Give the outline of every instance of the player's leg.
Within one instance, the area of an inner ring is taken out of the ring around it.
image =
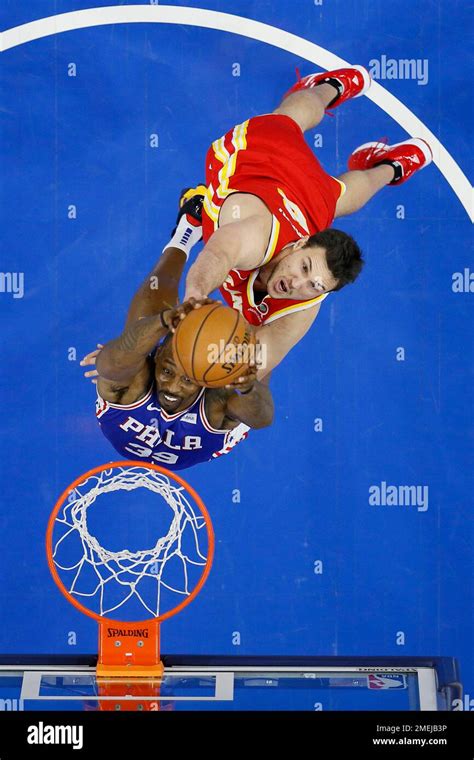
[[[169,241],[152,270],[146,277],[133,297],[127,316],[126,324],[146,316],[156,314],[163,309],[175,306],[178,302],[178,290],[180,281],[190,250],[202,237],[202,203],[206,188],[202,185],[183,192],[180,199],[180,207],[175,228]]]
[[[380,190],[391,182],[394,176],[394,168],[387,165],[383,165],[364,171],[351,171],[338,176],[338,180],[345,184],[345,192],[338,200],[336,206],[335,218],[351,214],[359,210]]]
[[[283,114],[291,117],[300,127],[304,131],[314,127],[324,118],[325,111],[337,92],[332,85],[325,83],[311,89],[307,89],[298,91],[285,96],[281,104],[273,113],[278,114]]]
[[[417,171],[429,165],[433,159],[430,147],[423,139],[413,138],[391,146],[375,142],[365,144],[356,149],[351,155],[348,163],[350,171],[343,174],[337,178],[346,186],[346,191],[337,202],[335,218],[354,213],[359,210],[381,189],[387,185],[398,185],[406,181]]]
[[[273,113],[287,115],[297,122],[303,131],[314,127],[321,121],[327,108],[335,108],[347,100],[362,95],[369,89],[371,81],[368,71],[360,66],[336,70],[324,73],[309,75],[299,80],[285,95],[279,107]]]

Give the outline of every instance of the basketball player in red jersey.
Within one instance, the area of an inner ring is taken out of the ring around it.
[[[432,161],[431,149],[422,139],[413,139],[391,146],[379,143],[368,143],[357,148],[349,159],[349,171],[336,179],[325,172],[304,139],[304,131],[316,127],[326,111],[367,92],[371,82],[369,73],[361,66],[354,67],[307,76],[293,86],[273,114],[254,117],[235,127],[211,145],[206,158],[206,194],[203,211],[203,235],[206,245],[187,275],[185,300],[206,298],[218,286],[228,304],[239,310],[256,329],[257,338],[266,345],[267,365],[260,370],[259,378],[271,371],[306,333],[316,318],[322,301],[332,292],[355,280],[363,267],[360,248],[348,234],[329,228],[335,218],[353,213],[361,208],[384,186],[400,184]]]

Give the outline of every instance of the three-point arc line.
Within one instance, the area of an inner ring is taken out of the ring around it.
[[[157,23],[196,26],[241,35],[274,46],[327,70],[348,66],[348,62],[324,48],[301,37],[265,23],[235,15],[206,9],[156,5],[124,5],[92,8],[60,14],[40,19],[6,30],[0,34],[0,51],[4,52],[10,49],[34,40],[68,31],[103,25],[129,23]],[[471,220],[474,221],[473,188],[458,164],[429,128],[398,99],[377,82],[373,82],[369,92],[365,95],[390,116],[412,137],[421,137],[429,143],[433,151],[435,163],[459,199]]]

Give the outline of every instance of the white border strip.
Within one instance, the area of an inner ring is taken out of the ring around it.
[[[197,8],[154,5],[125,5],[93,8],[65,13],[36,20],[4,31],[0,36],[0,51],[4,51],[40,38],[73,30],[102,25],[128,23],[160,23],[196,26],[218,30],[240,35],[274,46],[307,60],[326,70],[347,66],[346,61],[328,50],[305,39],[265,23],[226,13]],[[435,163],[454,191],[472,221],[474,220],[473,188],[460,167],[429,128],[406,106],[377,82],[373,83],[366,96],[388,114],[412,137],[420,137],[428,142],[432,149]]]
[[[418,668],[418,675],[419,701],[419,711],[438,711],[437,700],[437,682],[435,670],[430,668]]]
[[[26,670],[23,676],[20,700],[51,701],[120,701],[131,700],[154,701],[199,701],[234,701],[234,672],[223,672],[208,674],[215,680],[214,696],[188,696],[152,695],[148,696],[126,695],[102,696],[97,694],[65,696],[40,694],[43,677],[62,675],[82,677],[88,675],[95,680],[95,670],[80,670],[74,671],[64,670],[59,673],[56,669],[52,671],[44,670]],[[198,678],[200,674],[183,671],[179,673],[179,677],[188,677]],[[173,676],[172,672],[165,671],[164,676]]]

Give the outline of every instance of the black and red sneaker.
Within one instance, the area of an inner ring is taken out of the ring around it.
[[[182,217],[185,216],[188,223],[194,227],[200,227],[202,224],[202,211],[204,198],[207,191],[206,186],[201,184],[195,187],[185,188],[181,191],[179,203],[180,207],[176,221],[176,225],[171,235],[173,235]]]
[[[382,141],[365,143],[357,148],[350,156],[348,162],[348,170],[365,170],[380,165],[387,164],[393,166],[396,175],[390,184],[399,185],[406,181],[417,171],[429,165],[433,157],[431,149],[427,142],[420,138],[413,138],[391,146]]]
[[[312,74],[299,79],[292,88],[285,93],[284,97],[300,90],[312,88],[325,83],[333,86],[337,89],[338,93],[326,108],[334,108],[340,105],[349,99],[361,96],[368,90],[371,84],[371,77],[369,71],[362,66],[356,65],[351,67],[320,73]]]

